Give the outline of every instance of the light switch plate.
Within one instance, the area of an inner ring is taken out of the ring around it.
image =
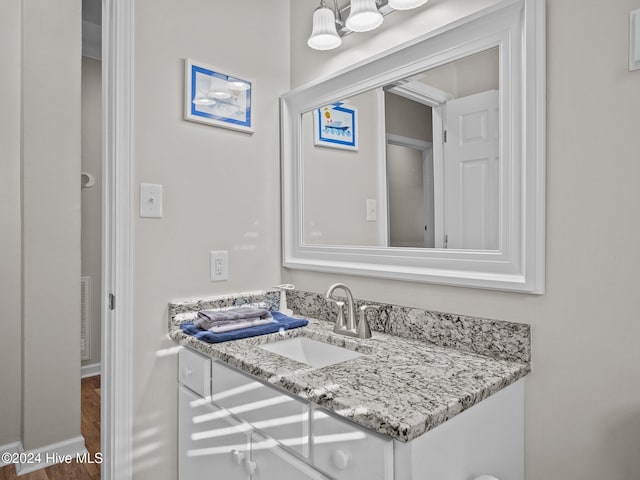
[[[629,70],[631,71],[640,69],[640,8],[630,13],[629,42]]]
[[[149,218],[162,218],[163,214],[163,186],[158,184],[140,183],[140,217]]]
[[[367,199],[366,202],[366,220],[369,222],[373,222],[377,221],[377,203],[375,199]]]

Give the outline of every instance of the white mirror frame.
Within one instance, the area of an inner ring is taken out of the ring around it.
[[[544,294],[545,195],[545,0],[505,0],[331,76],[302,86],[281,97],[282,155],[283,266],[288,268],[451,285]],[[495,46],[500,46],[500,237],[498,250],[492,251],[303,244],[303,175],[301,123],[302,114],[312,110]]]

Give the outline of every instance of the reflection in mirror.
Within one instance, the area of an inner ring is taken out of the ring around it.
[[[359,112],[352,125],[343,117],[331,119],[331,108],[321,108],[302,114],[303,198],[303,243],[310,245],[334,245],[491,250],[499,249],[499,203],[500,187],[499,134],[499,48],[495,47],[445,64],[343,100],[337,104]],[[327,142],[317,142],[322,132],[349,140],[356,147],[349,149]]]

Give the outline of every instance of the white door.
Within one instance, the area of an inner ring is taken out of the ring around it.
[[[498,91],[493,90],[448,101],[445,106],[445,120],[446,140],[444,147],[444,248],[492,250],[498,249],[499,227],[499,138]]]

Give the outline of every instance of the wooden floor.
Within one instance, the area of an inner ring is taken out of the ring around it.
[[[100,452],[100,376],[95,376],[82,379],[81,386],[81,408],[82,412],[81,419],[81,429],[90,458],[95,460],[95,454]],[[11,465],[0,468],[0,480],[13,480],[17,478],[21,480],[95,480],[100,479],[100,465],[96,463],[79,463],[75,462],[68,464],[58,464],[17,477],[16,476],[15,466]]]

